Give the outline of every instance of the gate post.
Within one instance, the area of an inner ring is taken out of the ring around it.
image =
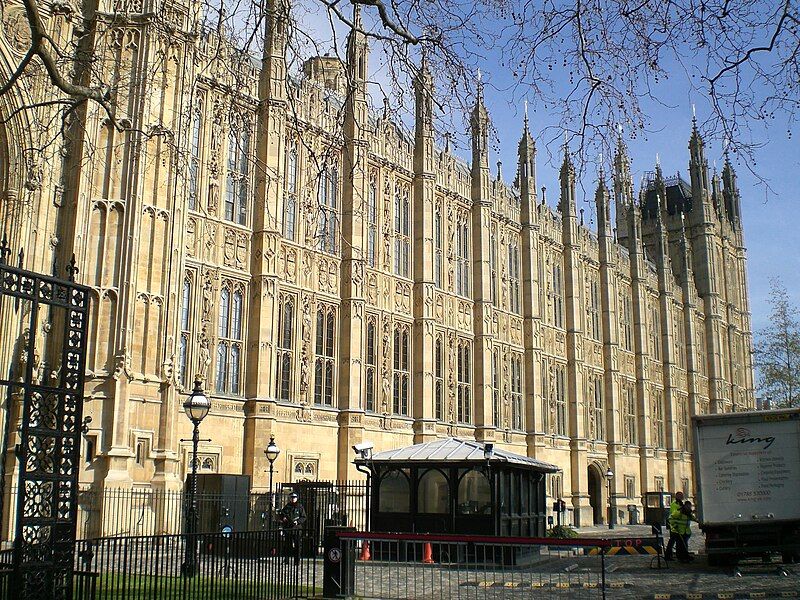
[[[354,593],[355,565],[355,553],[353,540],[344,540],[338,537],[337,533],[345,531],[356,531],[353,527],[331,526],[325,529],[324,541],[323,598],[342,598],[352,597]]]

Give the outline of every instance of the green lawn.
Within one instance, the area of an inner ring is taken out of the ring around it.
[[[177,576],[122,575],[115,573],[100,575],[96,581],[96,600],[138,600],[142,599],[165,600],[261,600],[265,598],[313,597],[322,591],[308,586],[277,585],[261,581],[248,581],[234,577],[228,578],[199,576],[188,578]]]

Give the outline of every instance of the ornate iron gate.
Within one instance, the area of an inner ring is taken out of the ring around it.
[[[0,385],[7,390],[6,401],[7,437],[14,434],[14,420],[19,422],[16,444],[18,488],[14,548],[14,569],[13,596],[21,600],[50,598],[66,600],[72,598],[74,555],[78,501],[78,478],[89,301],[89,288],[74,283],[74,260],[67,268],[69,280],[41,275],[23,269],[15,266],[8,265],[9,249],[4,239],[0,244],[0,323],[8,340],[13,337],[14,343],[4,345],[9,368],[0,373]]]

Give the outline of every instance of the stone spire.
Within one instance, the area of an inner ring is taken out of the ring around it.
[[[713,214],[709,194],[708,165],[705,155],[704,143],[697,126],[696,118],[692,120],[692,131],[689,143],[690,157],[689,167],[692,191],[693,205],[692,213],[697,216],[694,217],[703,221],[711,221]]]
[[[723,195],[726,214],[729,220],[737,227],[741,225],[741,205],[736,173],[731,163],[729,155],[726,149],[725,156],[725,161],[722,174],[723,191]]]
[[[478,86],[476,103],[472,111],[470,120],[472,140],[472,168],[471,172],[472,178],[473,199],[480,198],[484,201],[488,201],[489,171],[488,152],[488,144],[490,120],[489,115],[484,103],[483,86],[479,70],[478,75]]]
[[[598,234],[599,238],[611,238],[611,219],[609,190],[606,184],[604,171],[601,164],[595,196],[596,211],[598,220]]]
[[[619,239],[624,240],[628,234],[628,225],[626,215],[633,203],[633,184],[630,167],[631,163],[626,145],[623,139],[621,129],[618,136],[613,165],[613,178],[614,200],[616,219],[616,225]]]
[[[575,169],[570,156],[568,147],[565,143],[564,150],[564,156],[561,167],[560,172],[561,196],[559,206],[559,210],[565,218],[575,217],[576,213],[575,186]]]
[[[535,142],[530,133],[527,112],[527,101],[526,103],[522,137],[519,142],[518,151],[517,181],[520,191],[522,218],[522,224],[530,223],[535,212],[536,198],[536,166],[535,162],[536,154]]]

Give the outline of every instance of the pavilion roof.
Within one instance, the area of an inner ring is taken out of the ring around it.
[[[486,460],[484,452],[485,444],[477,441],[454,438],[445,438],[428,442],[376,453],[369,459],[357,459],[356,463],[363,464],[376,463],[384,465],[393,464],[399,465],[404,464],[441,463],[485,464]],[[507,464],[545,472],[558,472],[562,469],[553,464],[510,452],[499,448],[495,445],[489,464]]]

